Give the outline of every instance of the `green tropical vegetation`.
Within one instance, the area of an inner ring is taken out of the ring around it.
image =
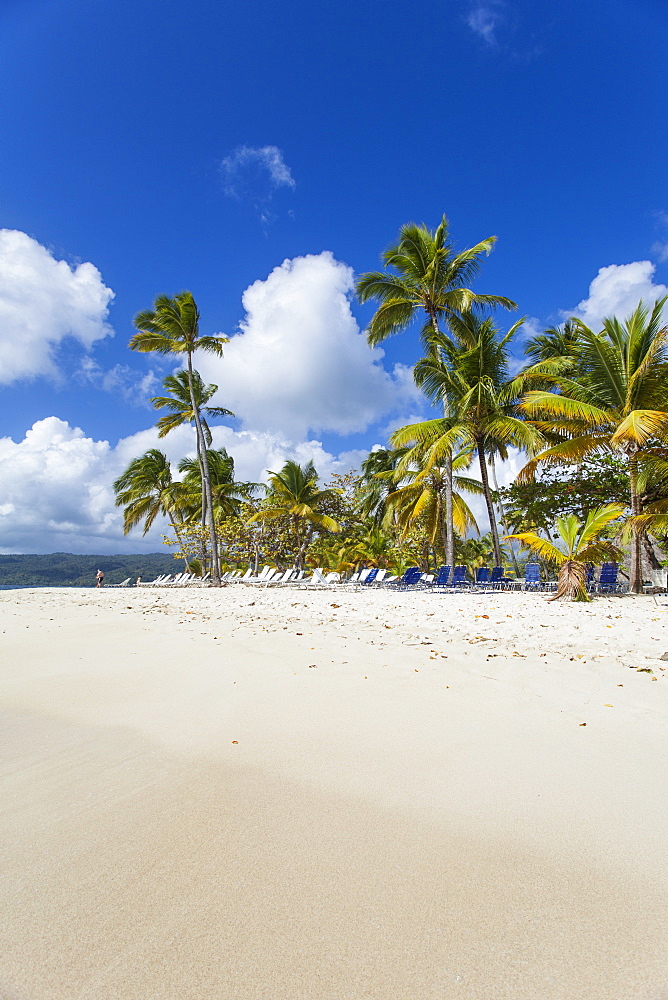
[[[435,230],[412,223],[402,226],[397,239],[382,255],[383,269],[360,274],[355,287],[360,302],[376,306],[365,333],[370,347],[416,327],[420,332],[421,355],[414,360],[414,381],[435,416],[394,429],[384,446],[373,448],[358,470],[322,483],[313,464],[289,460],[268,474],[266,483],[237,482],[232,455],[214,447],[210,422],[233,416],[225,407],[211,405],[218,387],[206,384],[193,365],[199,351],[222,355],[225,337],[201,335],[198,309],[190,292],[156,298],[153,308],[137,315],[131,348],[183,359],[185,366],[164,378],[165,395],[153,397],[159,438],[186,424],[194,429],[193,449],[174,467],[157,448],[135,458],[114,485],[126,532],[139,528],[145,533],[160,520],[171,528],[165,539],[189,568],[220,580],[221,569],[258,567],[264,560],[280,568],[316,566],[346,574],[362,566],[378,566],[398,574],[411,564],[433,572],[441,565],[465,564],[473,574],[480,565],[500,565],[519,575],[524,560],[537,557],[548,572],[559,570],[558,596],[587,599],[582,582],[585,563],[606,557],[627,564],[630,589],[641,593],[645,571],[666,563],[668,528],[668,328],[662,319],[666,299],[638,307],[627,317],[608,317],[596,331],[575,317],[524,340],[522,318],[502,330],[496,310],[517,308],[508,296],[476,292],[472,287],[496,237],[457,252],[445,216]],[[498,487],[496,469],[512,455],[521,468],[514,482]],[[474,512],[483,500],[489,530],[482,534]]]

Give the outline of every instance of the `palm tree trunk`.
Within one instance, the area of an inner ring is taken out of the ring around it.
[[[192,362],[192,355],[188,351],[188,367],[191,402],[196,425],[198,442],[201,450],[202,464],[202,470],[204,477],[204,487],[206,495],[207,515],[211,545],[212,569],[212,581],[216,586],[220,586],[221,579],[218,547],[213,512],[213,506],[206,444],[199,411],[195,398],[192,380],[193,369]]]
[[[632,530],[630,574],[629,591],[638,594],[642,593],[643,578],[642,573],[641,550],[641,531],[634,523]],[[637,488],[638,462],[636,454],[631,454],[629,458],[629,469],[631,500],[631,510],[633,518],[641,513],[641,503]]]
[[[438,522],[445,561],[447,565],[448,559],[448,535],[447,526],[440,494],[439,494],[437,504],[437,512]],[[436,552],[434,552],[435,559],[435,563],[438,564],[438,559],[436,556]]]
[[[454,568],[455,561],[454,546],[453,488],[453,465],[452,454],[448,453],[445,457],[445,510],[447,537],[445,548],[446,564]],[[440,333],[436,313],[428,310],[431,326],[436,335]],[[446,408],[444,399],[444,417],[446,414]]]
[[[207,525],[207,499],[204,484],[205,480],[201,446],[199,434],[196,432],[197,457],[200,471],[201,493],[201,523],[202,531],[205,532]],[[206,571],[206,548],[203,538],[200,541],[200,561],[202,569],[202,576],[204,576]]]
[[[296,564],[296,569],[301,571],[304,567],[303,565],[306,552],[311,541],[313,533],[313,528],[310,526],[307,530],[298,550],[295,562]]]
[[[502,502],[498,499],[498,507],[501,521],[506,535],[510,534],[510,529],[507,522],[505,510]],[[509,544],[513,567],[516,577],[520,578],[520,572],[515,551],[514,544],[511,540]],[[494,456],[493,452],[490,456],[490,466],[495,492],[499,493],[499,488],[496,473]]]
[[[476,446],[480,468],[482,486],[487,508],[493,542],[494,554],[496,565],[501,565],[501,554],[499,536],[489,483],[484,446],[484,442],[480,440],[476,440]]]
[[[446,564],[450,566],[454,569],[455,560],[454,547],[454,529],[453,506],[453,479],[452,456],[447,455],[445,465],[445,501],[446,539]]]

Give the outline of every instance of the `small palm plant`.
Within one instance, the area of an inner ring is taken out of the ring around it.
[[[564,546],[558,547],[548,540],[532,532],[528,532],[505,536],[509,539],[516,539],[532,550],[544,560],[559,566],[557,592],[550,600],[567,598],[573,601],[589,601],[586,583],[586,564],[619,557],[619,550],[610,540],[603,537],[610,524],[623,515],[625,508],[620,504],[609,504],[590,511],[583,523],[574,513],[557,519],[555,526]]]
[[[261,509],[249,519],[248,523],[278,520],[283,522],[292,533],[295,552],[294,564],[296,568],[303,569],[304,559],[314,532],[319,529],[330,532],[340,532],[340,525],[323,510],[339,497],[334,489],[318,489],[318,475],[312,462],[308,462],[304,467],[293,461],[287,461],[279,472],[270,472],[269,490]]]

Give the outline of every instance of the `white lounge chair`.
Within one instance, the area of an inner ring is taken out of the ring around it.
[[[276,586],[284,584],[291,580],[296,574],[296,570],[293,568],[286,570],[283,574],[277,573],[272,577],[265,578],[264,586]]]
[[[241,581],[248,584],[262,584],[269,578],[277,573],[276,569],[267,564],[257,576],[245,576]]]
[[[336,572],[330,572],[325,577],[321,568],[316,568],[310,578],[301,582],[300,586],[318,588],[326,588],[331,587],[340,583],[340,574]]]

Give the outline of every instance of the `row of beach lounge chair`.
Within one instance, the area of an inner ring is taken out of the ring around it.
[[[244,574],[240,570],[224,573],[220,581],[227,585],[233,584],[272,587],[326,588],[343,586],[354,589],[381,588],[400,590],[428,590],[436,592],[467,589],[480,591],[499,590],[555,591],[557,582],[542,579],[539,563],[527,563],[523,580],[506,577],[503,566],[479,567],[472,578],[466,566],[442,566],[436,574],[426,574],[418,567],[409,567],[402,576],[389,576],[387,570],[374,567],[358,571],[346,580],[342,580],[339,573],[326,572],[321,568],[314,569],[310,576],[293,568],[282,572],[267,564],[258,573],[249,568]],[[619,593],[625,586],[618,580],[619,568],[617,563],[604,563],[597,578],[594,566],[587,567],[587,589],[593,593]],[[168,587],[201,586],[207,582],[209,574],[202,578],[185,573],[173,577],[162,576],[151,582],[140,582],[137,586]]]
[[[507,578],[503,566],[479,567],[471,579],[466,566],[460,565],[453,568],[447,566],[441,567],[436,575],[425,574],[417,567],[409,568],[395,586],[401,589],[427,587],[434,590],[451,588],[485,590],[555,591],[557,586],[556,580],[542,580],[540,563],[526,563],[524,579]],[[617,563],[604,563],[597,579],[595,567],[587,566],[587,588],[590,592],[603,593],[621,592],[625,586],[618,580],[619,568]]]
[[[152,581],[138,581],[136,586],[143,587],[173,587],[196,586],[201,586],[207,582],[210,576],[209,572],[203,577],[187,573],[182,573],[174,576],[168,574],[164,574]]]

